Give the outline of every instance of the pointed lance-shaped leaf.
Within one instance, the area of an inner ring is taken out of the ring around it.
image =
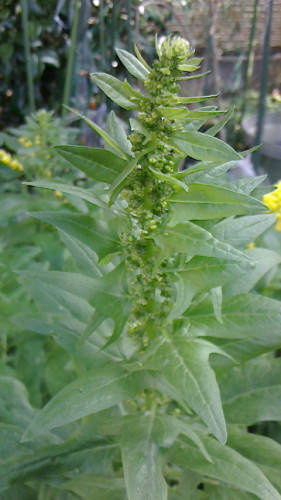
[[[123,434],[121,441],[122,460],[128,497],[129,500],[167,500],[167,485],[162,472],[162,459],[160,450],[153,437],[153,432],[155,416],[152,411],[151,414],[132,421]]]
[[[235,152],[230,146],[219,139],[207,135],[200,132],[186,132],[184,133],[177,133],[172,137],[172,141],[177,148],[183,153],[195,159],[204,161],[219,160],[223,163],[234,160],[238,161],[242,159],[241,155]]]
[[[78,379],[67,386],[52,398],[42,410],[37,415],[23,436],[23,442],[27,441],[54,428],[61,426],[113,406],[133,396],[138,392],[143,389],[143,384],[141,372],[136,372],[130,373],[120,364],[115,363],[114,367],[112,364],[102,368],[95,369],[85,373]]]
[[[197,220],[220,219],[231,216],[245,215],[257,211],[264,211],[265,207],[262,203],[246,194],[239,193],[222,187],[199,183],[190,183],[188,186],[188,192],[181,191],[181,192],[172,194],[168,199],[172,206],[173,210],[172,221],[168,224],[175,224],[189,220]]]
[[[124,90],[124,86],[122,82],[118,79],[108,74],[104,73],[91,73],[91,78],[96,84],[110,99],[121,107],[127,110],[137,109],[136,103],[131,100],[130,95]]]
[[[130,53],[125,50],[121,49],[116,49],[117,54],[119,58],[129,73],[138,79],[143,81],[146,80],[149,75],[149,72],[147,68],[140,60]]]
[[[191,441],[184,437],[178,439],[173,446],[169,456],[169,460],[207,477],[215,479],[234,486],[238,489],[236,499],[240,498],[239,493],[239,489],[247,491],[254,494],[261,500],[281,500],[281,496],[262,471],[256,464],[229,446],[224,446],[214,439],[202,434],[202,440],[213,462],[207,462],[199,451]]]
[[[209,357],[211,353],[224,354],[223,351],[212,344],[203,340],[196,339],[186,336],[173,336],[172,338],[164,337],[156,341],[146,353],[145,364],[146,368],[160,371],[168,381],[182,396],[190,407],[197,413],[220,442],[225,443],[227,435],[225,422],[220,398],[220,394],[215,375],[209,364]]]
[[[127,162],[112,152],[103,149],[86,147],[87,146],[70,146],[67,145],[63,146],[56,146],[55,148],[58,153],[70,163],[88,176],[98,182],[103,182],[109,184],[113,183],[114,181],[126,166]]]
[[[90,216],[86,215],[75,214],[67,212],[35,212],[29,214],[33,216],[33,217],[51,224],[84,243],[97,254],[100,260],[109,255],[120,252],[122,249],[118,234],[113,229],[108,227]]]
[[[33,181],[35,182],[26,182],[22,184],[48,189],[61,192],[75,196],[96,206],[106,209],[107,207],[106,203],[102,201],[97,194],[95,194],[87,189],[81,188],[68,184],[64,184],[57,182]]]
[[[64,105],[65,108],[72,113],[82,120],[103,139],[107,145],[108,145],[114,150],[119,153],[122,158],[126,159],[127,157],[116,141],[105,131],[103,129],[93,122],[91,120],[74,109]]]

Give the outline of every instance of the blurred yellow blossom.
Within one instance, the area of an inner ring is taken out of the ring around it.
[[[18,171],[22,172],[24,169],[23,165],[17,160],[9,153],[2,149],[0,149],[0,161],[9,167],[14,170],[18,170]]]
[[[32,147],[32,142],[24,137],[20,137],[18,140],[18,142],[26,148],[28,148]]]
[[[273,191],[264,195],[263,198],[263,202],[276,216],[277,222],[275,226],[275,230],[277,231],[281,231],[281,181],[279,181],[274,185],[277,188]]]
[[[255,248],[255,244],[256,243],[252,242],[248,245],[247,246],[246,248],[248,249],[252,249]]]

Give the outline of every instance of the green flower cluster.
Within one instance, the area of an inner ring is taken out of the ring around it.
[[[161,107],[172,108],[177,102],[177,95],[179,87],[175,80],[183,73],[180,67],[193,53],[188,42],[180,38],[167,37],[162,44],[159,51],[159,59],[154,62],[152,69],[143,84],[151,97],[140,101],[138,118],[139,126],[129,137],[132,146],[132,150],[136,156],[150,147],[148,137],[152,138],[151,150],[142,157],[137,169],[131,174],[128,184],[122,195],[128,205],[127,209],[135,220],[135,236],[129,244],[128,249],[127,269],[131,276],[131,294],[136,298],[131,316],[129,334],[140,341],[142,346],[146,347],[157,329],[163,326],[163,322],[172,306],[172,290],[164,270],[154,272],[153,263],[149,264],[149,247],[152,243],[149,239],[159,227],[167,211],[167,200],[173,189],[171,185],[155,176],[152,169],[166,175],[172,174],[177,171],[178,166],[177,159],[178,155],[176,149],[171,145],[169,138],[172,133],[183,130],[181,122],[170,118],[164,117],[161,111]],[[154,298],[158,292],[158,301]]]

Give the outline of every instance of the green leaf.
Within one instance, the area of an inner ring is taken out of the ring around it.
[[[281,260],[281,256],[276,252],[263,248],[254,248],[246,251],[246,253],[250,256],[256,261],[256,265],[254,269],[248,271],[246,279],[242,276],[238,276],[224,287],[224,296],[227,297],[244,293],[250,292],[253,288],[266,273],[271,269],[276,267],[280,264]]]
[[[106,344],[105,347],[114,342],[121,334],[128,318],[131,307],[131,298],[128,289],[126,272],[124,264],[123,262],[112,271],[100,278],[95,279],[92,286],[92,293],[90,302],[96,309],[96,310],[88,326],[83,335],[83,339],[92,334],[96,327],[98,327],[105,318],[110,317],[114,322],[114,329],[112,335]]]
[[[109,114],[106,123],[106,131],[112,138],[120,147],[126,155],[131,156],[132,154],[130,141],[129,141],[122,125],[121,124],[121,120],[117,118],[117,117],[113,110]]]
[[[112,453],[112,444],[108,445],[100,445],[97,450],[96,446],[97,442],[92,438],[85,440],[75,438],[67,442],[60,442],[59,444],[43,445],[47,440],[40,439],[36,443],[21,444],[22,449],[31,448],[32,452],[28,451],[21,456],[18,455],[12,459],[2,464],[0,471],[0,490],[10,484],[18,482],[21,486],[24,481],[35,481],[38,485],[38,477],[46,477],[46,469],[52,477],[62,477],[67,470],[75,468],[83,468],[81,461],[84,457],[95,462],[100,462],[103,455]],[[21,495],[18,499],[22,500]],[[8,500],[14,500],[14,496],[13,498]]]
[[[214,136],[226,125],[231,118],[234,112],[235,107],[231,107],[233,108],[230,108],[222,119],[216,124],[208,129],[206,132],[207,135]]]
[[[241,160],[241,155],[235,152],[229,145],[218,139],[199,132],[186,132],[184,133],[179,133],[173,136],[172,141],[177,148],[186,155],[190,156],[198,160],[211,161],[215,161],[219,160],[222,163],[234,160]]]
[[[122,158],[126,159],[127,158],[123,151],[117,143],[111,138],[109,134],[85,116],[81,114],[77,111],[72,108],[69,107],[64,105],[65,108],[72,113],[82,120],[91,128],[97,133],[100,135],[100,136],[105,142],[107,144],[114,150],[120,154]]]
[[[20,279],[34,299],[44,311],[61,316],[67,317],[71,314],[83,322],[89,321],[93,313],[93,307],[89,304],[89,300],[92,294],[94,280],[86,276],[76,273],[70,273],[59,271],[19,271]]]
[[[234,277],[243,276],[251,269],[250,263],[238,263],[220,259],[196,256],[191,259],[191,260],[180,267],[174,267],[166,269],[167,274],[171,272],[175,278],[176,298],[174,307],[169,316],[169,320],[180,317],[190,304],[193,297],[197,293],[209,290],[222,285],[231,281]]]
[[[110,151],[82,146],[69,146],[55,146],[57,152],[74,166],[83,172],[89,177],[99,182],[103,182],[109,184],[113,183],[120,173],[125,169],[127,162],[123,160],[118,156]]]
[[[195,64],[189,63],[191,64],[182,64],[178,65],[178,69],[183,72],[192,72],[198,70],[199,66],[199,62],[198,64],[193,63]],[[192,61],[191,59],[190,61]]]
[[[85,373],[78,379],[67,386],[50,400],[47,404],[36,416],[24,434],[22,441],[27,441],[54,428],[61,426],[113,406],[133,396],[144,388],[140,371],[131,373],[124,369],[122,365],[116,363],[115,365],[109,365],[103,368],[95,369]]]
[[[195,79],[201,78],[210,74],[211,71],[207,71],[203,73],[190,76],[182,76],[177,78],[178,81],[187,81]]]
[[[225,241],[234,246],[242,249],[252,242],[274,223],[276,219],[274,214],[262,214],[260,215],[253,215],[235,219],[226,219],[213,226],[212,231],[213,236],[221,241]]]
[[[149,72],[151,71],[151,69],[142,56],[136,45],[134,45],[134,50],[136,55],[138,59]]]
[[[26,185],[31,185],[35,187],[39,187],[52,190],[58,191],[72,195],[84,200],[94,205],[99,207],[106,208],[106,204],[95,194],[88,189],[87,190],[82,188],[65,184],[51,182],[39,181],[32,182],[28,182],[22,183]]]
[[[149,72],[146,66],[142,65],[144,64],[138,60],[135,56],[128,52],[124,50],[120,49],[116,49],[117,54],[119,58],[129,73],[131,74],[138,79],[143,81],[147,79],[149,75]]]
[[[208,111],[203,108],[198,109],[191,111],[186,108],[163,107],[158,107],[158,111],[160,112],[162,116],[173,119],[177,120],[185,120],[185,121],[201,119],[203,118],[204,120],[224,113],[220,111]]]
[[[107,256],[121,251],[121,244],[117,233],[112,228],[106,227],[105,223],[99,222],[92,217],[87,215],[80,215],[67,212],[37,212],[29,214],[35,218],[47,222],[62,230],[69,235],[72,236],[82,242],[97,254],[99,259],[100,260]]]
[[[172,227],[166,227],[164,233],[156,234],[153,238],[156,244],[161,250],[161,255],[159,255],[159,259],[173,256],[176,253],[185,253],[191,256],[196,255],[211,257],[215,257],[229,260],[253,262],[254,261],[241,252],[232,247],[226,243],[223,243],[214,238],[211,233],[200,227],[190,222],[186,222]]]
[[[53,318],[49,315],[45,318],[40,315],[22,315],[14,317],[13,321],[21,326],[21,328],[46,336],[50,337],[60,346],[73,357],[80,362],[84,369],[92,369],[94,363],[96,367],[104,365],[108,360],[121,361],[124,359],[124,352],[115,345],[105,350],[101,350],[105,342],[109,330],[108,325],[103,324],[102,330],[95,331],[95,335],[81,343],[81,336],[85,328],[85,323],[83,323],[72,316],[69,318],[65,317],[58,319],[57,315]]]
[[[218,322],[213,313],[213,309],[212,304],[206,301],[192,307],[185,314],[188,320],[191,331],[194,335],[235,339],[251,338],[257,335],[261,335],[266,331],[270,331],[272,335],[277,335],[281,338],[280,326],[281,318],[281,304],[276,300],[253,294],[243,294],[238,296],[232,297],[223,301],[222,314],[223,323]]]
[[[110,205],[115,201],[120,192],[126,184],[128,180],[127,178],[136,167],[137,164],[139,160],[139,158],[134,158],[128,163],[127,164],[126,168],[124,168],[116,178],[110,187],[111,194],[110,195]]]
[[[213,338],[212,340],[237,361],[242,363],[260,355],[279,349],[281,346],[281,336],[280,329],[274,328],[273,331],[265,327],[253,333],[249,326],[249,330],[252,335],[245,338],[237,339],[217,339]],[[225,363],[221,363],[219,369],[225,369],[226,365],[229,369],[229,360]],[[221,366],[224,364],[224,367]]]
[[[19,380],[10,376],[2,375],[0,376],[1,392],[1,419],[17,426],[21,427],[28,424],[33,417],[34,411],[29,401],[28,392],[24,384]],[[2,433],[0,437],[5,437]],[[3,447],[1,450],[4,453]]]
[[[226,483],[252,493],[262,500],[280,500],[281,496],[265,476],[259,467],[236,451],[228,446],[223,446],[218,442],[212,438],[206,436],[202,436],[202,440],[213,462],[209,463],[205,461],[201,454],[189,440],[185,438],[178,439],[177,443],[172,447],[172,451],[170,455],[170,461],[179,464],[203,475]],[[241,497],[237,496],[237,499]]]
[[[181,104],[190,104],[196,102],[203,102],[209,99],[215,98],[219,95],[217,94],[213,95],[204,96],[188,97],[178,97],[176,98],[178,103]]]
[[[152,134],[153,133],[140,122],[140,121],[133,118],[130,118],[129,120],[131,129],[134,131],[138,131],[139,132],[147,138],[151,138]]]
[[[194,174],[198,172],[202,172],[207,171],[213,169],[218,166],[222,164],[220,161],[207,161],[205,162],[200,162],[193,165],[184,170],[181,171],[174,174],[177,178],[182,179],[180,178],[185,178],[186,176]],[[232,163],[231,161],[230,164]]]
[[[168,118],[178,120],[186,120],[190,113],[188,109],[187,108],[165,107],[158,107],[158,110],[161,115]]]
[[[124,480],[120,478],[113,478],[106,476],[81,475],[81,476],[72,479],[65,482],[61,487],[64,490],[68,490],[74,492],[85,500],[124,500],[125,494],[126,493],[125,488]]]
[[[100,72],[101,73],[92,73],[91,78],[94,82],[111,100],[117,104],[122,108],[129,110],[136,109],[136,104],[130,100],[130,96],[128,94],[124,89],[123,82],[116,78],[108,74]]]
[[[232,181],[229,185],[230,188],[238,191],[245,194],[249,194],[267,178],[266,174],[261,176],[249,177],[239,179],[236,181]]]
[[[202,454],[208,461],[212,461],[206,450],[199,436],[196,431],[195,427],[189,424],[187,420],[176,418],[167,414],[161,414],[156,416],[156,422],[154,434],[156,441],[159,446],[170,447],[173,443],[179,434],[186,436],[194,442],[202,453]]]
[[[223,287],[220,286],[213,288],[210,291],[210,297],[212,302],[215,318],[221,323],[223,323],[222,314],[222,288]]]
[[[170,312],[167,319],[170,322],[177,318],[180,318],[189,306],[196,292],[190,283],[188,279],[188,275],[182,273],[178,273],[174,275],[175,280],[176,280],[174,285],[176,293],[176,298],[173,307]]]
[[[197,183],[188,184],[188,193],[182,192],[172,194],[168,200],[172,204],[173,214],[170,223],[172,225],[189,220],[197,220],[220,219],[234,215],[245,215],[258,210],[260,211],[265,209],[264,205],[250,196],[238,193],[225,188]]]
[[[190,111],[190,112],[187,118],[187,121],[204,119],[204,122],[210,118],[215,117],[219,115],[225,114],[225,112],[224,111],[220,111],[215,108],[215,109],[208,110],[207,107],[203,107]]]
[[[235,426],[230,427],[229,441],[228,442],[230,446],[242,455],[257,465],[272,484],[280,491],[281,489],[280,462],[281,464],[281,445],[275,441],[266,437],[249,433]]]
[[[204,484],[204,491],[206,492],[206,496],[204,496],[202,500],[257,500],[257,496],[247,492],[243,491],[238,487],[232,487],[223,483],[219,484],[212,485],[208,484]]]
[[[224,410],[228,422],[250,426],[263,421],[281,421],[281,382],[280,378],[281,362],[281,358],[273,358],[264,356],[248,361],[247,363],[236,366],[226,372],[221,374],[219,379]]]
[[[127,492],[129,500],[167,500],[167,486],[162,471],[162,462],[159,449],[152,435],[154,423],[154,413],[134,420],[124,433],[121,442],[122,459]]]
[[[172,185],[175,191],[179,191],[180,190],[185,192],[189,189],[188,185],[179,180],[175,177],[172,175],[162,173],[162,172],[151,167],[149,167],[150,171],[152,172],[154,176],[162,181],[166,182],[168,184]]]
[[[225,423],[220,398],[219,390],[214,373],[209,364],[209,356],[213,353],[223,354],[223,352],[211,343],[198,339],[193,339],[187,336],[174,336],[171,338],[163,337],[155,342],[147,351],[144,366],[149,369],[160,371],[170,384],[175,386],[176,390],[180,392],[187,403],[202,419],[219,441],[225,443],[227,437]]]
[[[97,254],[87,245],[83,243],[78,239],[72,236],[70,236],[62,230],[59,230],[60,235],[62,240],[66,246],[72,257],[79,271],[88,276],[95,277],[101,276],[103,273],[101,269],[97,264]]]

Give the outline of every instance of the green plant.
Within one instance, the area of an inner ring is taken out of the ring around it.
[[[14,170],[22,172],[26,180],[34,180],[40,178],[56,177],[64,174],[69,171],[69,167],[63,159],[56,154],[52,147],[61,143],[73,143],[78,135],[78,130],[74,128],[66,127],[61,119],[54,116],[54,113],[42,109],[26,117],[24,124],[16,128],[11,128],[4,132],[0,133],[0,144],[13,153],[12,155],[3,149],[0,155],[0,162]]]
[[[126,500],[241,499],[280,500],[280,466],[281,446],[273,440],[247,432],[248,426],[268,420],[281,420],[279,372],[281,360],[272,354],[281,344],[280,328],[281,308],[279,301],[251,292],[256,283],[276,262],[263,265],[271,251],[245,248],[275,222],[275,217],[259,199],[257,187],[264,177],[229,181],[226,174],[242,157],[229,146],[215,137],[230,116],[211,106],[190,110],[186,105],[207,100],[208,96],[179,98],[177,82],[194,78],[181,73],[195,71],[200,63],[184,39],[169,37],[156,46],[158,58],[150,69],[136,49],[136,57],[121,49],[117,55],[131,74],[143,82],[146,95],[134,90],[130,84],[103,73],[93,74],[93,81],[119,106],[140,113],[130,120],[131,132],[127,137],[114,113],[110,113],[105,131],[84,119],[105,140],[106,150],[79,146],[58,146],[55,151],[97,183],[89,189],[73,188],[71,192],[89,203],[90,211],[88,215],[63,212],[36,212],[33,217],[57,227],[74,261],[72,271],[28,271],[20,273],[20,278],[44,312],[18,316],[16,320],[22,327],[54,339],[60,352],[53,365],[57,379],[53,398],[36,415],[22,386],[9,381],[6,396],[8,410],[2,425],[14,448],[2,446],[4,460],[0,478],[0,487],[14,498],[33,497],[36,491],[42,499]],[[222,114],[221,120],[204,134],[198,131],[208,119]],[[180,170],[181,161],[188,156],[198,161],[186,170]],[[38,181],[32,185],[57,190],[58,183]],[[70,385],[60,366],[70,367]],[[18,443],[22,427],[27,427],[22,444]],[[69,192],[69,185],[59,184],[60,191]]]

